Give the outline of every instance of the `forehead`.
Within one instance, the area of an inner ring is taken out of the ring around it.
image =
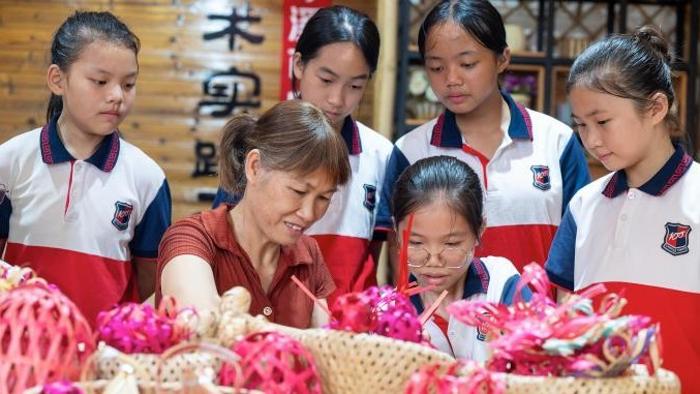
[[[130,74],[138,72],[138,64],[136,55],[133,50],[122,45],[102,40],[96,40],[86,45],[81,51],[77,59],[71,64],[71,68],[79,68],[86,71],[105,71],[109,73],[118,75],[123,74]]]
[[[448,205],[447,201],[443,198],[437,198],[429,203],[418,208],[414,213],[413,230],[427,236],[434,236],[439,237],[452,232],[472,232],[466,219],[458,212]],[[408,216],[402,222],[403,226],[407,225]]]
[[[350,42],[339,42],[325,45],[318,50],[313,58],[309,60],[309,64],[317,67],[321,67],[329,69],[338,75],[359,76],[369,73],[369,67],[363,53],[358,46]]]
[[[303,173],[299,171],[271,170],[269,172],[270,176],[275,178],[276,181],[290,182],[299,183],[317,190],[325,191],[333,189],[337,186],[327,170],[319,168],[309,173]]]
[[[569,94],[569,100],[572,107],[573,115],[579,118],[598,114],[609,113],[616,113],[618,114],[636,110],[632,100],[620,97],[583,86],[577,86],[572,88]]]
[[[466,51],[477,52],[490,51],[486,48],[460,25],[452,20],[449,20],[444,22],[437,24],[430,28],[426,38],[426,54],[434,54],[437,52],[448,52],[452,54],[458,54]]]

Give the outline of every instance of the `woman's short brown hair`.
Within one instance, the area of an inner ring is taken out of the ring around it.
[[[288,100],[277,104],[267,111],[257,120],[248,114],[240,114],[233,117],[223,128],[220,149],[219,170],[221,185],[226,191],[235,195],[242,195],[246,187],[245,158],[252,149],[257,149],[260,153],[262,163],[265,168],[288,172],[294,172],[305,175],[320,169],[324,169],[329,178],[336,186],[344,184],[349,180],[351,172],[346,145],[340,133],[336,132],[324,113],[311,104],[298,100]]]

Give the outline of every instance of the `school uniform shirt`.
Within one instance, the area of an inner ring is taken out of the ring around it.
[[[376,264],[370,254],[369,245],[373,239],[386,239],[386,230],[383,226],[375,232],[376,219],[384,178],[384,171],[393,146],[385,137],[347,116],[341,131],[349,152],[349,159],[352,172],[351,177],[347,184],[340,186],[332,198],[325,215],[304,232],[312,236],[318,243],[337,288],[328,300],[330,306],[339,295],[350,292],[361,291],[376,284]],[[219,188],[213,207],[222,202],[231,202],[236,199]]]
[[[0,239],[8,239],[3,258],[12,264],[31,267],[41,277],[54,284],[78,306],[89,321],[94,323],[97,313],[126,301],[137,301],[137,290],[132,263],[133,257],[155,259],[160,240],[171,219],[171,198],[165,175],[159,166],[139,149],[120,138],[118,130],[107,136],[88,160],[75,160],[60,141],[55,120],[43,127],[17,136],[0,146]]]
[[[156,286],[156,302],[159,303],[161,298],[161,275],[164,268],[172,259],[180,255],[192,255],[200,257],[211,265],[217,291],[219,295],[236,286],[245,287],[251,294],[250,314],[255,315],[261,314],[273,322],[299,328],[310,328],[314,302],[292,281],[291,276],[295,275],[317,298],[324,299],[336,288],[327,269],[317,244],[311,237],[303,236],[292,246],[282,246],[277,268],[267,291],[263,289],[260,279],[247,254],[236,241],[229,212],[233,205],[223,204],[217,208],[199,213],[175,223],[166,233],[161,244],[158,260],[158,270]]]
[[[468,268],[463,291],[463,299],[473,301],[484,301],[508,305],[512,303],[520,277],[517,270],[507,258],[490,256],[473,260]],[[487,339],[487,330],[482,327],[468,326],[451,316],[447,322],[441,316],[433,315],[423,327],[430,339],[431,344],[438,349],[455,357],[483,362],[488,360],[491,354]],[[419,314],[423,313],[425,308],[419,295],[414,295],[410,298]],[[522,300],[527,301],[532,297],[529,288],[524,287],[521,292]]]
[[[555,239],[545,267],[552,282],[570,291],[579,291],[597,283],[604,283],[608,290],[622,295],[628,302],[622,313],[647,315],[661,323],[664,367],[678,373],[684,393],[700,393],[700,376],[697,372],[700,365],[700,338],[697,334],[700,318],[700,166],[678,146],[675,153],[651,179],[639,188],[629,187],[624,170],[608,174],[580,190],[571,201]]]
[[[503,140],[490,160],[469,146],[469,141],[464,141],[456,122],[455,114],[449,111],[403,136],[396,142],[388,164],[378,218],[378,225],[388,229],[392,226],[390,204],[394,184],[405,168],[423,158],[441,155],[456,157],[469,165],[477,173],[484,192],[484,209],[487,227],[475,252],[476,256],[503,256],[513,262],[518,270],[533,261],[543,265],[566,204],[576,191],[590,180],[586,159],[577,138],[569,127],[555,119],[517,104],[505,93],[501,128],[505,131]]]

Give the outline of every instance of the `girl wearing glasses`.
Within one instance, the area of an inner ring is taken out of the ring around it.
[[[455,158],[446,156],[435,156],[419,160],[405,170],[396,182],[392,200],[393,216],[397,234],[402,234],[412,214],[414,218],[408,244],[408,263],[411,274],[420,286],[431,286],[433,288],[411,298],[418,312],[422,313],[425,306],[433,303],[443,291],[447,290],[448,294],[424,328],[434,346],[456,357],[484,361],[488,358],[487,333],[483,328],[467,326],[448,316],[445,307],[451,303],[463,299],[483,300],[508,304],[512,302],[519,276],[518,271],[508,259],[494,256],[474,258],[474,250],[485,227],[483,212],[483,196],[478,176],[467,164]],[[530,299],[530,291],[526,288],[521,292],[524,299]]]

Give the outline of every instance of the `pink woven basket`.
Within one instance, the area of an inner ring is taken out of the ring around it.
[[[19,393],[29,387],[47,382],[64,379],[75,379],[79,377],[82,364],[95,349],[93,335],[89,325],[74,303],[65,296],[56,287],[36,282],[15,288],[0,297],[0,394]]]

